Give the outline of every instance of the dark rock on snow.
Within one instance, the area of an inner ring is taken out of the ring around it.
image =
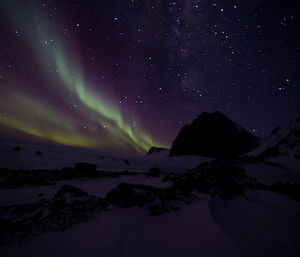
[[[78,188],[69,185],[65,185],[57,192],[55,198],[51,200],[47,200],[43,199],[35,203],[0,207],[0,246],[7,244],[16,240],[21,240],[50,231],[64,231],[73,225],[81,222],[90,220],[96,214],[102,211],[107,205],[106,200],[100,197],[90,196],[85,192]],[[76,196],[85,196],[84,199],[80,198],[73,201],[65,201],[64,196],[71,193]]]
[[[130,165],[130,161],[127,159],[125,159],[124,162],[125,164]]]
[[[78,198],[87,197],[88,195],[87,193],[81,190],[81,189],[71,185],[63,185],[55,195],[55,198],[60,199],[74,198]]]
[[[148,150],[147,156],[148,155],[156,153],[160,153],[159,152],[167,150],[166,148],[152,147]]]
[[[96,171],[97,167],[97,165],[95,164],[80,162],[75,164],[75,169],[81,171]]]
[[[51,200],[42,199],[34,203],[0,207],[0,246],[7,244],[16,240],[20,240],[50,231],[62,231],[67,229],[73,225],[84,221],[88,221],[112,204],[120,208],[141,207],[147,209],[152,216],[161,215],[173,211],[179,211],[185,204],[189,204],[197,199],[197,192],[207,194],[224,199],[230,199],[245,195],[246,190],[269,190],[277,193],[286,195],[296,200],[300,201],[300,185],[287,183],[277,182],[270,186],[259,183],[257,179],[248,177],[244,169],[241,164],[252,160],[241,158],[234,160],[216,160],[209,163],[204,163],[193,169],[181,174],[175,173],[170,173],[165,175],[165,180],[171,182],[171,186],[167,188],[158,188],[148,185],[142,185],[122,183],[107,193],[106,199],[90,195],[79,188],[69,185],[62,186]],[[153,169],[153,173],[157,173],[162,174],[159,169]]]
[[[232,121],[219,111],[213,113],[202,112],[191,124],[189,124],[183,127],[172,145],[170,152],[170,156],[189,155],[197,155],[222,159],[235,157],[255,149],[261,140],[249,132]]]
[[[108,192],[107,196],[107,200],[112,203],[122,208],[126,208],[135,206],[142,207],[148,202],[153,201],[155,192],[157,189],[151,186],[145,185],[134,185],[125,183],[121,183],[120,185]]]
[[[15,146],[14,149],[14,151],[21,151],[21,148],[19,146]]]
[[[36,150],[35,155],[40,156],[42,155],[42,152],[41,151],[37,151]]]
[[[106,201],[115,205],[121,208],[138,207],[146,207],[150,212],[152,216],[160,215],[172,211],[176,211],[181,210],[177,203],[185,201],[183,195],[172,188],[160,189],[162,188],[156,188],[152,186],[146,185],[138,185],[132,184],[122,183],[113,189],[107,194]]]
[[[51,185],[56,181],[76,179],[99,178],[116,178],[122,176],[136,176],[141,173],[125,171],[119,172],[110,172],[100,171],[96,170],[93,163],[90,169],[88,165],[77,165],[77,168],[73,168],[71,167],[58,170],[45,170],[41,169],[33,170],[22,170],[4,169],[0,169],[0,188],[13,188],[22,187],[25,185],[30,185],[34,186],[41,185]]]
[[[180,189],[184,191],[188,191],[192,189],[195,189],[200,192],[205,193],[210,193],[218,196],[224,199],[229,199],[244,195],[244,191],[245,187],[249,187],[249,185],[253,185],[254,181],[245,174],[245,171],[240,165],[230,161],[214,161],[210,163],[205,163],[191,170],[184,176],[179,180],[175,182],[175,186]]]
[[[278,193],[286,195],[296,200],[300,201],[300,185],[298,184],[284,183],[279,181],[274,183],[273,183],[270,188],[270,190],[274,191]]]
[[[159,167],[154,167],[156,168],[152,168],[150,169],[148,174],[146,174],[150,177],[158,177],[160,176],[162,172]]]

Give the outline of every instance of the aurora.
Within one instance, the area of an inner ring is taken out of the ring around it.
[[[44,13],[36,6],[32,4],[23,6],[26,11],[21,8],[16,9],[12,4],[5,6],[9,17],[13,17],[10,22],[18,27],[20,32],[26,40],[26,48],[32,52],[42,71],[44,80],[51,81],[53,86],[47,88],[48,93],[60,101],[60,107],[47,103],[50,99],[39,100],[39,94],[35,96],[29,93],[20,92],[20,90],[12,89],[18,87],[4,87],[3,95],[5,100],[0,103],[0,108],[11,115],[0,115],[0,124],[9,128],[58,143],[75,146],[90,147],[104,149],[117,149],[121,151],[135,151],[141,154],[154,145],[159,146],[165,146],[165,144],[155,141],[148,133],[138,126],[138,122],[132,113],[124,114],[114,100],[108,98],[103,89],[105,85],[92,83],[87,79],[88,73],[83,72],[80,63],[80,55],[74,54],[78,48],[74,42],[65,39],[46,22]],[[69,112],[70,104],[76,110],[75,119]],[[9,82],[16,84],[23,83],[17,80]],[[61,97],[68,95],[68,102]],[[30,17],[34,17],[33,21]]]
[[[212,112],[219,110],[260,137],[268,135],[274,126],[283,126],[299,114],[299,95],[296,76],[298,53],[297,21],[293,8],[284,15],[290,19],[283,22],[281,14],[276,17],[280,20],[274,21],[269,12],[257,23],[242,18],[251,8],[252,2],[247,3],[245,9],[237,10],[239,5],[224,1],[138,1],[124,0],[120,1],[18,0],[1,0],[0,5],[0,24],[1,28],[0,45],[0,138],[27,139],[34,141],[49,141],[123,153],[143,153],[153,146],[169,148],[177,134],[185,124],[189,124],[202,112]],[[282,30],[264,28],[262,24],[264,18],[268,21],[266,27],[274,23],[283,25]],[[256,4],[268,9],[263,0]]]

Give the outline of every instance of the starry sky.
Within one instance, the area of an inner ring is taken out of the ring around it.
[[[295,0],[176,0],[43,0],[0,0],[0,89],[0,127],[1,137],[29,138],[35,140],[48,140],[56,143],[126,153],[143,153],[153,146],[168,147],[182,126],[190,122],[202,112],[220,110],[230,118],[260,137],[267,136],[275,126],[283,126],[298,116],[300,111],[299,62],[300,43],[299,30],[299,3]]]

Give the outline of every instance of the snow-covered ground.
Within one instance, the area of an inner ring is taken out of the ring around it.
[[[173,211],[157,216],[153,216],[144,208],[130,208],[122,209],[112,204],[87,222],[79,223],[62,232],[50,232],[21,241],[15,241],[0,248],[0,257],[13,257],[17,256],[28,257],[61,257],[65,256],[80,257],[86,256],[93,257],[214,257],[300,257],[300,239],[299,235],[300,225],[300,207],[299,202],[288,197],[269,191],[247,191],[245,196],[240,196],[234,199],[226,200],[210,195],[197,194],[198,199],[187,205],[180,203],[180,211]],[[23,144],[19,153],[12,150],[16,145],[7,143],[0,143],[0,167],[11,168],[41,168],[46,169],[73,166],[77,162],[85,162],[96,163],[99,170],[114,171],[147,171],[151,168],[158,166],[164,171],[175,172],[183,172],[211,159],[196,156],[168,157],[168,151],[142,157],[130,158],[130,166],[124,162],[125,157],[109,156],[93,151],[48,145]],[[20,188],[0,188],[0,206],[17,205],[27,203],[34,203],[43,198],[52,199],[61,186],[67,184],[75,186],[92,195],[99,197],[105,197],[107,193],[121,183],[149,185],[159,188],[166,188],[171,186],[171,182],[162,182],[163,176],[157,177],[149,177],[142,173],[134,176],[126,175],[111,178],[75,179],[64,181],[56,181],[53,185],[27,186]],[[300,183],[300,172],[295,169],[286,169],[263,162],[255,162],[243,165],[249,177],[257,178],[259,182],[269,185],[277,181],[296,183]],[[35,156],[37,149],[43,152],[42,156]]]
[[[284,155],[272,158],[268,158],[267,160],[274,163],[279,164],[283,166],[288,169],[294,170],[300,172],[300,160],[299,158],[295,158],[290,156],[282,156]]]
[[[246,197],[239,197],[233,200],[224,200],[206,195],[199,195],[199,199],[178,212],[172,212],[161,216],[153,217],[143,209],[136,208],[120,209],[113,207],[89,222],[77,224],[65,232],[51,232],[29,240],[11,244],[0,248],[1,257],[38,257],[67,256],[80,257],[84,256],[95,257],[129,257],[133,256],[150,257],[230,257],[234,256],[245,257],[279,257],[286,256],[295,257],[300,256],[300,239],[299,234],[300,222],[299,218],[300,212],[300,205],[288,197],[264,191],[248,192]]]
[[[168,157],[168,150],[155,154],[128,158],[109,155],[93,150],[56,145],[31,143],[21,141],[19,142],[13,142],[6,140],[0,140],[0,168],[25,169],[60,169],[64,167],[73,167],[75,163],[80,162],[96,163],[99,170],[112,171],[122,171],[126,170],[130,171],[141,172],[147,171],[151,168],[155,167],[159,167],[166,172],[183,172],[211,159],[198,156],[190,156]],[[16,145],[21,146],[21,151],[15,151],[13,150]],[[43,155],[39,156],[34,155],[36,151],[41,151]],[[126,164],[123,160],[129,160],[130,164]]]
[[[299,233],[300,223],[299,217],[300,213],[300,207],[299,202],[292,200],[285,196],[270,192],[264,191],[253,191],[247,193],[247,199],[243,197],[225,201],[215,197],[211,203],[211,212],[215,221],[220,227],[224,233],[236,247],[239,253],[237,256],[253,257],[258,256],[265,257],[300,256],[300,249],[299,245],[300,241]]]
[[[245,171],[248,176],[253,178],[257,178],[259,182],[264,183],[262,184],[270,185],[277,181],[293,183],[297,183],[300,184],[300,172],[292,170],[282,168],[282,167],[277,166],[262,162],[255,162],[257,163],[253,163],[245,165],[244,166]]]
[[[92,257],[96,256],[109,257],[127,257],[136,256],[151,257],[155,256],[160,257],[172,257],[229,256],[237,256],[237,250],[220,228],[214,221],[211,215],[209,205],[210,197],[206,196],[202,196],[200,200],[179,212],[173,212],[166,215],[155,217],[150,216],[142,209],[114,209],[103,213],[96,219],[88,223],[79,224],[67,231],[59,233],[50,233],[20,244],[10,245],[0,249],[2,257],[15,256],[19,255],[35,257],[70,256],[77,257],[87,256]]]
[[[170,186],[170,182],[162,182],[160,177],[156,178],[151,177],[147,177],[142,174],[141,175],[131,176],[122,176],[118,178],[105,178],[83,179],[76,179],[56,182],[54,185],[29,186],[25,186],[21,188],[0,188],[0,206],[5,206],[37,202],[42,198],[48,199],[52,199],[61,186],[66,184],[75,186],[83,190],[89,194],[99,197],[105,197],[108,192],[117,186],[121,183],[140,184],[146,185],[150,185],[154,186],[158,188],[164,188]]]

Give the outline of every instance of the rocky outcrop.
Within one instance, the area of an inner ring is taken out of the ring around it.
[[[14,149],[14,151],[18,151],[17,152],[21,151],[21,148],[19,146],[15,146]]]
[[[190,124],[183,127],[172,145],[170,152],[170,156],[189,155],[197,155],[223,159],[236,157],[252,150],[257,147],[261,140],[255,136],[229,119],[219,111],[212,113],[203,112]]]
[[[80,169],[69,167],[71,168],[64,168],[60,170],[43,170],[39,169],[35,170],[24,170],[4,169],[0,169],[0,188],[17,188],[22,187],[25,185],[37,186],[40,185],[50,185],[58,181],[67,180],[77,179],[98,178],[117,178],[121,176],[135,176],[141,173],[136,172],[120,171],[110,172],[86,169]]]
[[[148,155],[161,152],[167,150],[166,148],[155,147],[151,147],[148,151],[147,155]]]
[[[56,199],[60,199],[66,201],[67,201],[70,199],[75,199],[84,198],[88,197],[88,194],[80,189],[74,186],[70,185],[63,185],[55,195],[55,197]]]
[[[1,228],[0,233],[0,246],[7,244],[16,240],[22,240],[33,236],[37,236],[46,232],[53,231],[63,231],[69,228],[73,225],[81,222],[90,220],[94,215],[102,211],[107,205],[106,200],[100,197],[91,196],[80,189],[69,185],[65,185],[60,189],[52,200],[41,199],[39,202],[19,205],[0,207],[0,224]],[[68,197],[72,195],[72,200]]]
[[[180,210],[179,203],[184,201],[188,197],[182,195],[181,192],[177,192],[173,187],[164,189],[151,186],[147,185],[138,185],[132,184],[122,183],[108,193],[106,198],[107,202],[111,203],[121,208],[138,207],[143,207],[147,209],[150,213],[150,215],[155,216],[163,214],[172,211],[176,211]]]
[[[97,167],[97,165],[95,164],[88,163],[82,162],[78,162],[80,163],[76,163],[74,168],[81,171],[96,171]]]
[[[51,231],[63,231],[78,223],[88,221],[97,216],[103,211],[108,211],[114,207],[125,208],[139,207],[147,210],[151,216],[162,215],[174,211],[178,211],[194,201],[198,199],[199,194],[207,194],[224,200],[231,199],[242,196],[246,196],[246,192],[250,190],[266,190],[289,196],[295,200],[300,201],[300,185],[285,183],[279,181],[270,186],[260,183],[256,178],[248,177],[243,165],[249,162],[256,161],[245,157],[234,160],[216,160],[209,163],[202,164],[195,168],[184,173],[170,173],[166,174],[163,180],[171,182],[170,187],[164,188],[160,188],[148,185],[123,183],[119,184],[106,194],[106,198],[99,197],[90,195],[81,189],[71,185],[66,185],[62,186],[51,200],[42,199],[38,202],[25,204],[0,207],[0,246],[7,244],[16,240],[22,240]]]
[[[42,154],[42,152],[40,151],[36,151],[35,154],[37,156],[41,156]]]

